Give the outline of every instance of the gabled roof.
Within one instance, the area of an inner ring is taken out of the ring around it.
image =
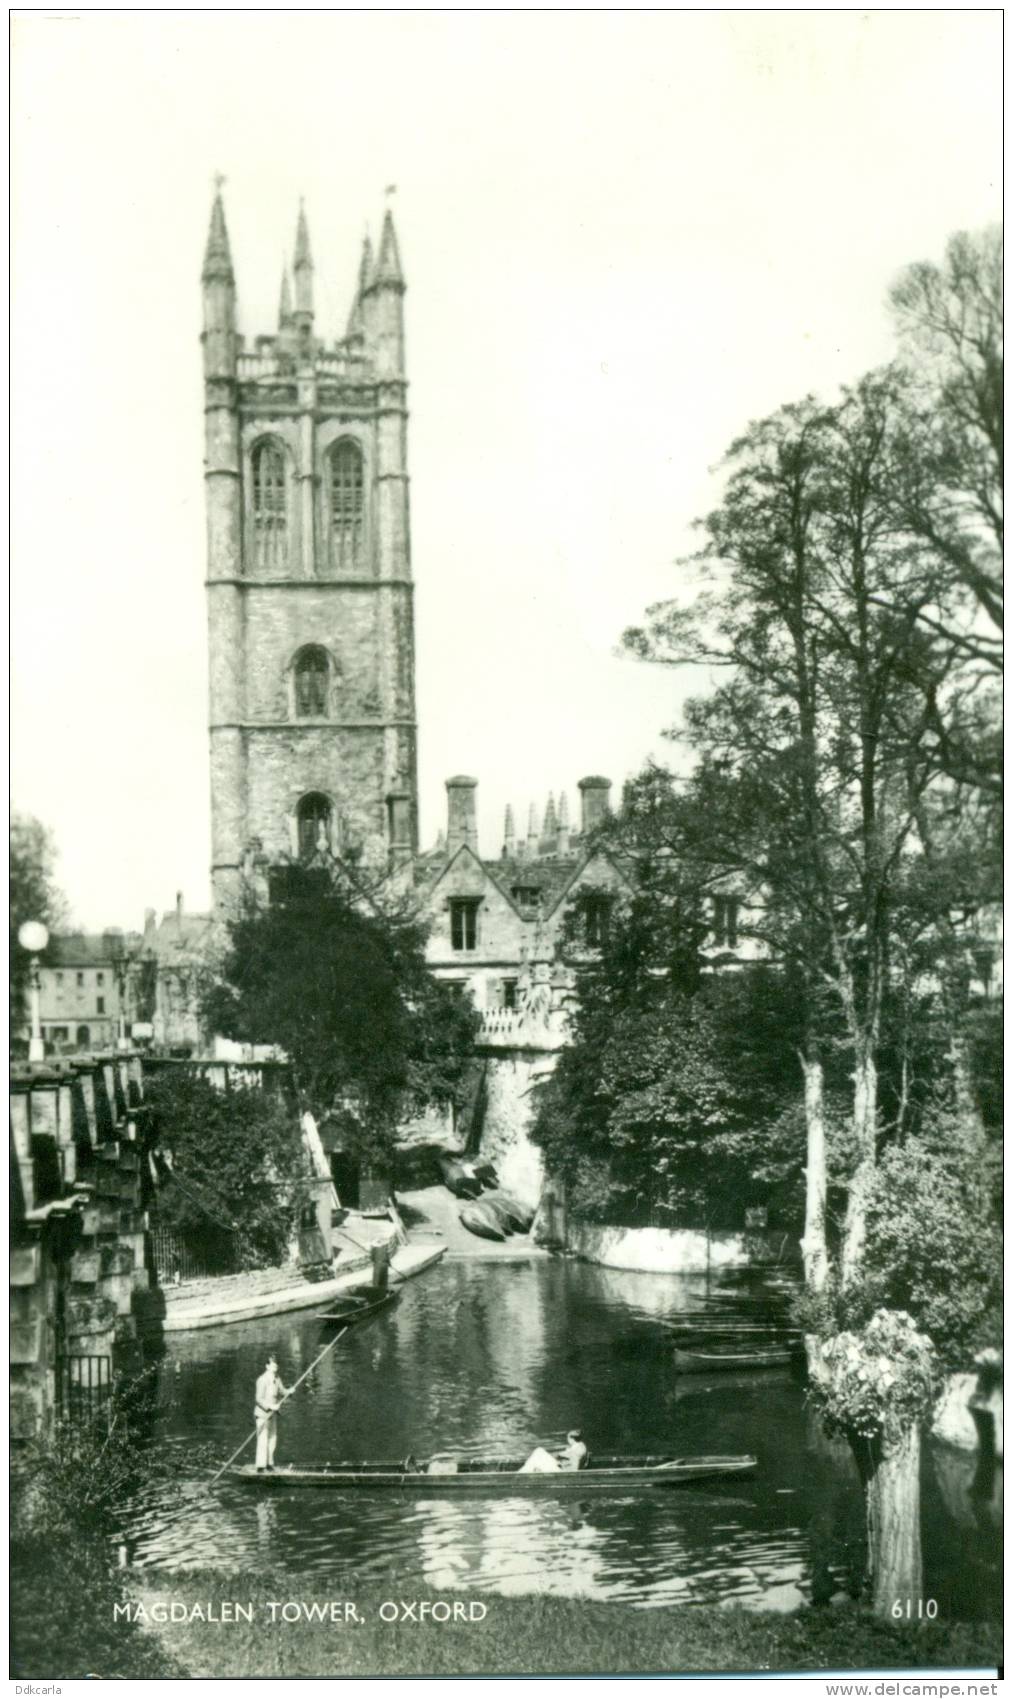
[[[50,935],[48,946],[41,959],[43,967],[105,967],[136,954],[141,941],[137,933],[91,934],[76,932]]]
[[[417,869],[423,875],[416,882],[424,901],[431,899],[449,871],[464,857],[470,860],[497,890],[520,918],[531,918],[524,913],[525,905],[514,896],[515,889],[534,890],[539,893],[542,918],[546,918],[556,910],[591,862],[600,857],[606,860],[625,884],[629,884],[629,879],[615,858],[597,846],[572,855],[536,857],[503,857],[495,861],[482,861],[468,845],[462,845],[448,860],[444,851],[435,851],[418,858]]]
[[[163,917],[159,926],[146,934],[143,941],[143,953],[166,964],[175,958],[197,954],[206,946],[213,928],[213,917],[207,913],[185,913],[181,915],[171,909]]]

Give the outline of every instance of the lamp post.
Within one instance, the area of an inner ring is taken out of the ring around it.
[[[45,1053],[40,1021],[40,985],[39,956],[45,949],[49,940],[48,930],[42,922],[28,920],[22,924],[18,933],[19,944],[30,956],[29,980],[30,996],[30,1023],[29,1062],[43,1062]]]
[[[118,1004],[118,1031],[117,1048],[121,1053],[130,1049],[130,1040],[127,1035],[126,1001],[127,993],[128,976],[126,963],[122,958],[116,961],[115,967],[117,982]]]

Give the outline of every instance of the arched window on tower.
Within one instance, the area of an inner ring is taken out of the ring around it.
[[[300,858],[309,859],[320,850],[330,850],[331,805],[327,797],[319,793],[309,793],[300,800],[297,810],[298,844]]]
[[[327,654],[321,647],[311,646],[302,650],[296,658],[294,670],[294,704],[296,716],[300,718],[314,718],[327,716],[328,710],[328,691],[330,668]]]
[[[287,502],[285,453],[278,442],[266,440],[255,445],[252,456],[252,507],[254,551],[257,564],[262,567],[280,567],[284,564],[287,548]]]
[[[336,444],[330,452],[328,460],[327,493],[328,493],[332,567],[338,571],[350,571],[359,564],[362,550],[364,507],[364,479],[362,454],[356,443],[346,439]]]

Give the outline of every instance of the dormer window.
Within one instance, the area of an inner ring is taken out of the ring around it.
[[[712,900],[713,907],[712,924],[713,941],[716,946],[734,949],[738,945],[738,930],[739,898],[734,896],[715,896]]]
[[[541,891],[539,887],[528,885],[516,885],[511,888],[511,894],[518,907],[523,910],[533,910],[539,906],[541,899]]]

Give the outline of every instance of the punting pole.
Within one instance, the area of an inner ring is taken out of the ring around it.
[[[358,1240],[342,1225],[336,1229],[355,1246],[370,1255],[373,1247]],[[403,1283],[407,1281],[409,1276],[403,1274],[392,1266],[393,1258],[393,1252],[388,1260],[388,1274],[395,1279]]]
[[[335,1346],[348,1330],[347,1326],[339,1330],[332,1341],[324,1348],[283,1397],[279,1404],[278,1409],[289,1399],[322,1359]],[[208,1488],[216,1482],[255,1438],[258,1430],[257,1426],[208,1482]]]

